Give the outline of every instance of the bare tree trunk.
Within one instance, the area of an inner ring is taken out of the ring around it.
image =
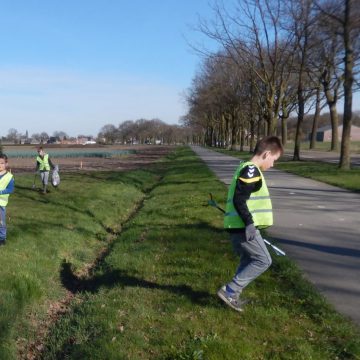
[[[224,122],[224,118],[222,115],[222,120],[220,125],[221,129],[221,147],[224,148],[226,147],[227,137],[227,126],[225,120]]]
[[[321,109],[320,108],[320,85],[316,90],[316,100],[315,111],[313,119],[312,129],[310,143],[310,149],[315,149],[316,143],[316,137],[318,126],[318,122]]]
[[[236,148],[236,118],[235,111],[231,116],[231,150],[235,150]]]
[[[225,132],[225,145],[228,150],[230,150],[232,145],[232,141],[231,130],[232,126],[231,121],[231,117],[227,114],[225,114],[224,119],[225,117],[225,122],[224,126]]]
[[[210,129],[209,126],[206,130],[205,134],[204,135],[204,141],[207,146],[212,146],[213,130],[210,126]]]
[[[302,109],[302,114],[300,114],[300,109],[299,111],[298,120],[297,122],[295,138],[295,142],[293,159],[294,161],[298,161],[300,160],[300,156],[301,138],[301,129],[304,115],[304,111]],[[299,109],[304,107],[304,105],[300,106],[300,102],[299,104]]]
[[[264,122],[263,125],[262,136],[268,136],[269,134],[270,122]]]
[[[332,131],[331,148],[332,152],[334,150],[338,150],[339,146],[338,125],[338,115],[335,103],[332,103],[330,106],[330,115]]]
[[[240,151],[244,151],[245,139],[245,126],[243,125],[241,126],[240,139]]]
[[[249,125],[250,141],[249,145],[250,149],[249,148],[250,152],[253,152],[255,144],[255,117],[255,112],[254,105],[255,101],[254,96],[254,83],[253,74],[251,78],[250,89],[250,113],[249,120],[250,124]],[[248,136],[249,138],[249,133]]]
[[[281,137],[282,145],[285,146],[287,142],[287,120],[289,116],[289,111],[287,107],[287,106],[283,106],[282,109],[281,121],[280,128]],[[283,104],[284,105],[284,101]]]
[[[338,86],[334,86],[333,93],[329,85],[330,84],[329,77],[327,70],[325,70],[322,76],[322,81],[323,87],[330,113],[331,125],[332,131],[331,150],[337,150],[339,145],[338,136],[338,116],[336,107],[338,95]]]
[[[275,119],[276,118],[272,117],[266,123],[266,125],[264,129],[264,134],[265,136],[276,135],[276,126],[274,125],[275,123]]]
[[[255,121],[254,114],[255,113],[251,112],[250,123],[250,145],[249,143],[250,148],[250,152],[253,152],[255,144]]]
[[[265,123],[264,119],[263,118],[261,113],[258,114],[257,131],[257,141],[259,141],[261,139],[262,135],[262,127],[264,127],[263,123]]]
[[[283,116],[281,118],[281,133],[282,145],[285,146],[287,142],[287,118]]]
[[[345,56],[344,60],[345,64],[344,96],[344,104],[343,127],[342,137],[340,158],[339,167],[342,169],[350,169],[350,140],[352,121],[352,96],[353,74],[353,54],[352,43],[350,37],[351,27],[350,29],[351,0],[345,0],[345,5],[344,38]]]
[[[295,161],[299,161],[300,159],[301,134],[302,125],[304,118],[304,114],[305,102],[303,94],[303,86],[302,81],[303,71],[304,70],[300,69],[299,77],[298,92],[298,116],[296,129],[295,140],[294,152],[293,159]]]
[[[269,88],[270,94],[267,94],[266,105],[266,113],[265,118],[267,126],[264,135],[268,136],[271,135],[275,135],[276,133],[276,117],[278,112],[275,112],[275,86],[273,85],[269,85]]]
[[[301,136],[302,126],[304,118],[305,108],[305,99],[304,92],[305,88],[304,84],[305,80],[304,76],[305,76],[308,48],[308,42],[310,34],[310,22],[310,13],[311,1],[305,1],[302,5],[302,17],[301,21],[303,21],[302,26],[299,26],[301,30],[296,32],[296,35],[300,54],[299,73],[298,84],[297,88],[298,108],[298,116],[295,139],[295,143],[293,160],[298,161],[300,160],[300,154]]]

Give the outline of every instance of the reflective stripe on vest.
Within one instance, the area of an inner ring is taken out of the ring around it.
[[[44,158],[42,158],[39,156],[38,155],[36,159],[38,163],[39,161],[39,170],[42,171],[50,171],[50,167],[48,159],[50,155],[46,154],[45,153]]]
[[[13,177],[13,176],[11,173],[7,172],[0,180],[0,190],[5,190],[8,185]],[[9,194],[4,194],[0,195],[0,206],[6,207],[4,206],[6,206],[8,202]]]
[[[257,167],[260,173],[262,181],[262,187],[256,192],[252,193],[246,203],[249,210],[252,216],[255,226],[259,228],[271,226],[273,223],[273,218],[272,205],[268,189],[263,175],[259,168]],[[240,173],[243,168],[249,165],[257,166],[251,162],[242,162],[236,170],[230,186],[229,188],[224,219],[224,228],[231,229],[244,228],[245,224],[237,212],[234,206],[233,201],[237,181]]]

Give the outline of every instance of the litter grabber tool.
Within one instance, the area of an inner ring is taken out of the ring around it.
[[[272,248],[276,254],[276,255],[285,256],[286,256],[286,253],[282,250],[267,240],[263,238],[264,242]],[[208,199],[208,205],[216,208],[223,213],[225,213],[225,210],[220,207],[216,202],[213,198],[211,193],[209,193],[210,199],[209,201]]]
[[[35,172],[32,186],[32,189],[35,189],[36,187],[36,183],[35,185],[36,182],[37,172]]]
[[[263,241],[273,249],[276,254],[277,255],[286,256],[286,253],[282,250],[276,246],[271,243],[267,240],[263,238]]]
[[[211,206],[215,207],[216,208],[222,212],[225,213],[225,211],[220,207],[219,207],[213,198],[211,193],[209,193],[210,199],[209,201],[208,199],[208,205]]]

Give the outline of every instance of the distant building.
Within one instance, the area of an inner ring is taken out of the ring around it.
[[[93,144],[97,142],[90,136],[79,136],[78,138],[77,136],[76,143],[79,144],[83,145],[88,144]]]
[[[59,144],[61,142],[59,137],[55,136],[51,136],[47,142],[47,144]]]
[[[331,142],[332,134],[332,130],[330,125],[329,125],[318,129],[316,135],[316,141],[321,142]],[[352,124],[351,131],[351,140],[354,141],[360,141],[360,127],[353,125]],[[340,141],[342,136],[343,125],[339,125],[338,130],[338,135]],[[309,138],[310,140],[311,135],[310,133]]]

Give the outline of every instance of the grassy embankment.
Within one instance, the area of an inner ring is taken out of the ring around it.
[[[43,358],[48,359],[271,359],[357,359],[360,355],[360,332],[333,310],[302,276],[289,259],[274,257],[274,263],[271,269],[248,287],[246,295],[255,300],[241,315],[220,303],[215,295],[218,287],[231,278],[237,262],[231,251],[226,235],[222,230],[222,216],[216,209],[205,206],[209,191],[214,194],[215,199],[224,199],[226,192],[225,186],[216,180],[209,170],[187,149],[181,149],[155,170],[162,178],[150,191],[144,191],[145,200],[136,215],[127,222],[121,233],[114,241],[108,254],[87,277],[81,278],[74,271],[79,267],[70,258],[63,266],[61,271],[64,286],[77,295],[69,311],[52,328],[46,342]]]
[[[319,161],[292,161],[284,159],[281,159],[275,163],[275,168],[281,170],[286,171],[301,176],[316,180],[336,186],[353,191],[360,192],[360,168],[354,168],[350,170],[342,170],[338,168],[337,164],[332,164]],[[239,159],[248,160],[252,156],[247,152],[243,152],[211,148],[213,150],[232,156],[238,157]]]
[[[0,359],[15,359],[29,352],[29,343],[36,337],[36,333],[42,332],[48,317],[47,311],[56,312],[56,308],[63,305],[57,301],[67,297],[69,293],[63,285],[60,276],[63,261],[71,262],[79,272],[85,272],[113,238],[123,222],[127,219],[144,197],[144,191],[155,184],[157,176],[150,172],[137,171],[126,173],[99,173],[63,175],[60,189],[50,189],[51,193],[45,196],[31,189],[33,175],[15,176],[16,186],[15,194],[11,195],[7,212],[8,218],[8,238],[7,245],[0,248],[1,275],[0,280]]]

